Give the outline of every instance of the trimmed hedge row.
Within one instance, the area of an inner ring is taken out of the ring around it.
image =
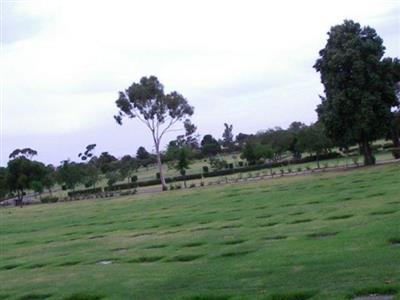
[[[181,176],[169,177],[165,178],[166,183],[177,182],[175,181],[191,180],[200,179],[203,177],[214,177],[230,175],[241,172],[247,172],[270,168],[273,168],[285,166],[292,164],[306,163],[315,161],[320,160],[332,159],[341,157],[341,154],[334,152],[329,153],[317,156],[311,156],[296,160],[285,161],[273,163],[266,163],[254,165],[247,166],[234,169],[227,169],[209,172],[203,174],[199,173],[195,174],[190,174],[185,176]],[[153,179],[145,181],[141,181],[130,183],[117,184],[110,187],[107,187],[103,190],[108,191],[115,191],[127,189],[131,189],[139,187],[143,187],[162,184],[161,183],[160,179]]]
[[[99,188],[95,188],[80,190],[68,192],[68,197],[73,197],[89,195],[93,194],[100,193],[103,191],[101,187],[97,187]]]

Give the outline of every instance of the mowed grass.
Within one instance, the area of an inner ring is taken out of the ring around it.
[[[304,299],[350,299],[354,296],[376,292],[396,295],[399,300],[400,283],[400,166],[396,164],[337,173],[316,174],[234,185],[216,186],[144,196],[136,196],[105,200],[92,200],[4,209],[0,211],[1,223],[0,299],[43,299],[82,300],[109,299]]]

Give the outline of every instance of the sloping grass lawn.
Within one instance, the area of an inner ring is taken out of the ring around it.
[[[156,195],[82,201],[16,208],[1,209],[0,299],[57,299],[68,300],[123,299],[349,299],[356,295],[375,293],[395,295],[399,300],[400,284],[400,164],[336,173],[317,174],[243,184],[164,193]]]

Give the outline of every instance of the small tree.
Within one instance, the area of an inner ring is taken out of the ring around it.
[[[192,106],[190,106],[185,98],[175,91],[168,94],[164,94],[164,87],[154,75],[149,77],[142,77],[139,83],[133,83],[127,90],[119,92],[119,97],[116,103],[119,110],[119,114],[113,117],[121,126],[123,117],[133,118],[137,118],[144,123],[151,133],[155,148],[162,187],[163,191],[167,189],[162,166],[160,147],[161,141],[164,135],[171,130],[176,123],[187,117],[192,115],[194,111]]]
[[[182,176],[184,176],[184,184],[185,188],[187,188],[186,179],[186,170],[189,169],[190,161],[190,151],[187,146],[184,146],[179,149],[177,159],[175,166],[175,169],[179,171]]]

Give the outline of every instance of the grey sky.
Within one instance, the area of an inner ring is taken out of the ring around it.
[[[108,151],[117,156],[128,153],[133,154],[141,144],[152,150],[151,140],[142,124],[136,120],[128,121],[120,128],[113,119],[117,92],[146,75],[156,75],[168,91],[176,90],[183,94],[195,108],[194,122],[202,135],[210,133],[220,138],[224,122],[234,124],[234,134],[241,132],[249,133],[275,126],[285,127],[293,121],[312,122],[316,120],[315,108],[319,101],[318,95],[323,91],[318,75],[312,68],[320,49],[324,47],[330,27],[348,18],[373,27],[384,40],[387,56],[400,56],[400,2],[396,0],[367,1],[162,1],[16,0],[2,2],[2,50],[1,61],[2,91],[1,132],[2,138],[0,163],[4,165],[10,152],[15,148],[30,147],[39,151],[38,159],[55,164],[66,158],[76,159],[79,152],[89,143],[98,143],[97,152]]]

